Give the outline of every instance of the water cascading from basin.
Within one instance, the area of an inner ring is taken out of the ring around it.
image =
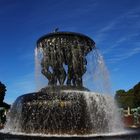
[[[99,92],[97,93],[104,94],[110,94],[111,92],[111,85],[109,73],[105,63],[103,57],[100,52],[97,48],[94,48],[86,57],[88,62],[87,65],[86,74],[83,75],[83,85],[84,85],[92,91]],[[37,90],[38,90],[44,87],[48,81],[41,73],[41,66],[40,64],[43,57],[42,53],[43,51],[43,49],[41,48],[35,48],[35,76],[36,86]]]
[[[54,32],[46,35],[40,38],[37,42],[37,46],[35,55],[36,71],[36,75],[38,78],[40,68],[42,74],[46,77],[48,81],[48,85],[37,92],[23,95],[17,98],[11,108],[5,129],[10,132],[34,133],[38,133],[54,135],[56,134],[61,135],[86,135],[98,133],[108,133],[113,132],[121,128],[121,123],[118,117],[117,108],[115,105],[114,101],[110,96],[106,95],[98,94],[94,92],[89,92],[90,86],[92,89],[93,78],[104,78],[106,80],[108,77],[108,72],[105,66],[102,56],[96,51],[95,46],[95,42],[87,36],[78,33],[64,32]],[[107,93],[109,90],[109,85],[107,81],[103,82],[99,79],[97,83],[98,83],[98,89],[103,93]],[[89,89],[85,88],[88,87]]]
[[[22,96],[14,103],[11,112],[10,116],[10,120],[8,120],[7,126],[4,128],[9,132],[35,133],[50,134],[56,134],[60,135],[67,134],[71,135],[74,134],[96,134],[105,133],[116,132],[116,130],[122,128],[118,118],[116,115],[116,108],[113,101],[111,97],[105,96],[91,92],[85,91],[67,90],[61,91],[61,96],[60,93],[49,93],[53,95],[56,94],[58,98],[56,99],[47,100],[46,93],[41,96],[37,96],[36,93],[32,96],[33,95],[28,95],[28,102],[26,98],[26,104],[24,104],[26,97]],[[33,97],[38,99],[31,100]],[[30,115],[28,114],[30,111]],[[49,97],[52,98],[54,97]]]

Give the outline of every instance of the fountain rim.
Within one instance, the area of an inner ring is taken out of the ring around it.
[[[68,32],[65,31],[61,32],[54,32],[46,34],[42,36],[37,40],[37,44],[38,44],[44,40],[45,39],[51,37],[53,37],[61,35],[74,36],[78,36],[83,38],[87,38],[86,39],[91,41],[94,46],[95,44],[95,43],[91,38],[86,35],[80,33],[74,32]]]

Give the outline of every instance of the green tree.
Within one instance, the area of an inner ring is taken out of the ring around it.
[[[10,105],[4,102],[4,98],[6,93],[6,86],[2,83],[0,81],[0,107],[4,107],[5,109],[9,109],[10,107]]]
[[[116,100],[118,105],[120,108],[124,108],[125,98],[123,98],[126,92],[124,91],[126,90],[121,89],[119,90],[117,90],[115,96],[115,100]]]
[[[140,107],[140,82],[134,86],[133,89],[134,99],[135,107]]]
[[[6,87],[3,83],[0,82],[0,104],[3,103],[4,97],[5,97]]]
[[[117,102],[119,106],[120,107],[125,108],[129,107],[133,108],[140,107],[140,81],[139,83],[135,85],[135,86],[127,91],[123,90],[124,89],[117,90],[115,95],[115,99]]]

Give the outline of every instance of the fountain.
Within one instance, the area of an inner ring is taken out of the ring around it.
[[[50,33],[40,38],[37,42],[36,55],[39,55],[40,62],[41,68],[41,73],[47,78],[48,82],[48,86],[41,89],[38,92],[26,94],[18,97],[12,106],[8,118],[5,128],[5,131],[17,133],[32,134],[41,134],[54,136],[56,135],[63,136],[67,135],[72,136],[80,136],[113,132],[120,128],[121,123],[118,118],[116,114],[117,109],[114,102],[110,96],[98,94],[90,91],[88,88],[84,87],[83,77],[86,73],[88,68],[87,69],[88,62],[87,57],[91,52],[95,50],[95,42],[90,38],[82,34],[70,32],[53,32],[55,33]]]

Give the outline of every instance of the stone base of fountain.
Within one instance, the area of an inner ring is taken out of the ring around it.
[[[55,87],[47,87],[40,90],[39,92],[27,94],[20,96],[15,102],[12,108],[11,109],[9,116],[11,120],[7,124],[9,129],[16,132],[33,133],[52,134],[50,135],[56,134],[60,135],[62,134],[75,135],[80,135],[98,133],[98,132],[103,133],[108,131],[108,121],[105,116],[105,110],[102,110],[98,111],[98,106],[96,101],[94,98],[87,89],[83,87],[81,88],[76,88],[77,90],[73,87],[72,86],[68,87],[62,86],[57,86]],[[101,102],[104,102],[104,97],[100,95],[98,95],[98,99],[99,97]],[[92,107],[92,108],[91,112],[89,109],[89,105],[88,101]],[[87,96],[89,96],[87,101]]]

